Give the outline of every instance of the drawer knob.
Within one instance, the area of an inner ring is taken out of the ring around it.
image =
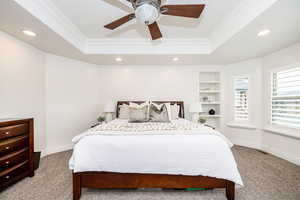
[[[10,177],[11,176],[6,176],[5,179],[9,179]]]
[[[4,148],[7,150],[9,150],[11,148],[8,146]]]
[[[6,161],[5,164],[8,164],[6,165],[10,164],[10,161]]]
[[[11,133],[9,132],[5,132],[6,135],[9,135]]]

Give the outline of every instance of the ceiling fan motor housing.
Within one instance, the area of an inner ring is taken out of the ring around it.
[[[161,1],[159,0],[137,0],[135,3],[135,16],[138,21],[144,24],[149,25],[155,22],[159,17],[160,13],[160,9]]]

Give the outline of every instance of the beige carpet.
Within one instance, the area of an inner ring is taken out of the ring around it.
[[[245,187],[237,190],[237,200],[300,200],[300,167],[278,158],[271,155],[265,154],[252,149],[241,147],[236,147],[233,149]],[[68,160],[71,154],[70,151],[48,156],[42,159],[40,167],[36,172],[34,178],[27,178],[4,191],[0,195],[0,200],[63,200],[72,199],[72,184],[71,173],[68,169]],[[117,190],[106,190],[84,189],[81,200],[225,200],[224,190],[198,191],[179,191],[169,190],[165,191]]]

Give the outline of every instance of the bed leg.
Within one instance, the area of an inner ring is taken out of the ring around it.
[[[73,174],[73,200],[79,200],[81,195],[81,178],[80,174],[74,173]]]
[[[235,198],[235,183],[231,182],[232,181],[227,181],[226,184],[226,194],[227,200],[234,200]]]

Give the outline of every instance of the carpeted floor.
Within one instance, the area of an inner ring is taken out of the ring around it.
[[[236,200],[300,200],[300,167],[278,158],[271,155],[265,154],[255,150],[243,147],[234,147],[233,151],[239,167],[245,186],[244,188],[237,189]],[[27,178],[0,193],[0,200],[63,200],[72,199],[72,182],[71,173],[68,169],[68,161],[71,155],[71,151],[54,154],[46,157],[41,160],[40,168],[36,172],[34,178]],[[108,190],[84,189],[81,200],[225,200],[224,190],[195,191],[157,190]]]

